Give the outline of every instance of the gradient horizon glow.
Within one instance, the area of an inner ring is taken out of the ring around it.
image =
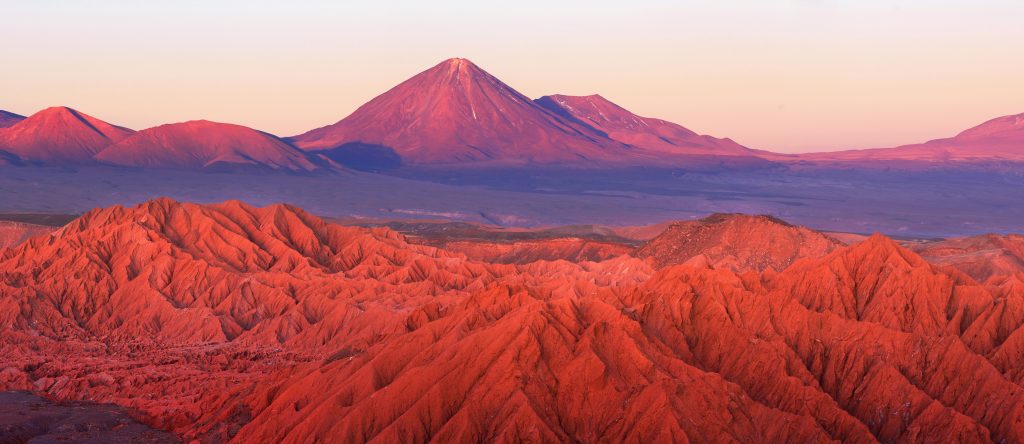
[[[994,117],[1024,112],[1024,25],[1024,1],[706,1],[528,1],[500,5],[466,1],[428,2],[388,1],[345,4],[323,1],[183,1],[158,4],[115,0],[4,2],[0,25],[4,65],[0,72],[0,109],[28,115],[48,106],[67,105],[104,120],[138,129],[160,124],[201,118],[241,124],[287,137],[334,122],[399,82],[450,57],[466,57],[528,96],[599,93],[635,113],[676,122],[700,133],[732,138],[749,147],[790,152],[893,146],[949,136]]]

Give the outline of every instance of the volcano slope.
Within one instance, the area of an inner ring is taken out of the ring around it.
[[[480,165],[501,166],[532,164],[575,164],[597,162],[602,165],[632,164],[657,160],[656,154],[609,139],[604,133],[575,119],[568,119],[540,105],[466,59],[452,58],[412,77],[370,101],[339,122],[289,138],[295,145],[305,150],[331,152],[355,146],[369,147],[396,154],[405,165],[447,165],[455,168]]]
[[[622,256],[600,262],[539,261],[523,264],[486,263],[430,246],[411,244],[393,230],[334,226],[286,204],[257,208],[236,202],[204,206],[159,199],[131,208],[96,209],[57,231],[0,254],[0,389],[27,389],[56,400],[84,399],[126,406],[147,424],[205,442],[518,442],[522,441],[741,442],[1021,442],[1024,438],[1024,294],[1016,287],[982,285],[953,268],[932,265],[880,234],[820,256],[799,259],[781,271],[736,271],[704,261],[654,268],[648,260]]]

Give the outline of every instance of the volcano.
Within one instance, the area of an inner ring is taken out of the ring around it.
[[[536,100],[538,104],[556,113],[585,123],[607,134],[609,138],[633,146],[669,154],[692,155],[712,155],[749,156],[753,154],[751,150],[729,139],[721,139],[706,135],[700,135],[680,125],[660,119],[641,117],[597,94],[585,96],[552,95],[542,97]]]
[[[0,129],[0,150],[8,152],[25,161],[60,164],[68,163],[73,164],[91,163],[95,154],[104,148],[125,138],[132,134],[132,130],[110,124],[67,107],[51,107],[38,112],[7,128]]]
[[[652,153],[609,139],[605,133],[573,118],[560,115],[538,104],[466,59],[452,58],[409,79],[367,103],[339,122],[290,138],[296,145],[306,150],[365,149],[391,150],[407,164],[516,164],[630,162],[655,159]]]
[[[103,150],[95,156],[96,160],[117,165],[151,168],[186,169],[263,169],[298,172],[309,172],[323,168],[305,153],[275,136],[239,125],[198,120],[181,123],[167,124],[140,131]]]

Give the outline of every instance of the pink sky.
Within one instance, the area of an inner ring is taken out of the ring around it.
[[[68,105],[108,121],[135,128],[199,118],[238,123],[286,136],[335,122],[372,97],[447,57],[466,57],[527,95],[598,93],[639,114],[674,121],[702,133],[732,138],[748,146],[787,152],[889,146],[948,136],[993,117],[1024,112],[1024,25],[1024,3],[1007,1],[722,1],[712,2],[646,1],[528,1],[505,5],[465,1],[434,2],[388,1],[347,5],[336,2],[187,1],[156,5],[135,5],[148,2],[39,0],[5,6],[0,22],[4,67],[0,71],[0,108],[24,114],[52,105]]]

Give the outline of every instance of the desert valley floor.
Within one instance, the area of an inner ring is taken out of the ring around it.
[[[1024,233],[1024,184],[1022,169],[957,168],[912,170],[828,169],[785,170],[748,168],[595,170],[540,168],[525,174],[522,170],[467,172],[416,170],[386,175],[353,170],[324,175],[238,174],[200,171],[148,170],[96,166],[0,168],[0,213],[31,213],[73,216],[101,206],[136,204],[161,195],[188,202],[212,203],[241,198],[255,206],[287,202],[324,217],[348,219],[436,219],[507,226],[537,227],[569,225],[651,225],[667,221],[696,219],[715,213],[773,214],[790,222],[825,230],[868,234],[880,231],[894,236],[929,238],[991,233]]]

